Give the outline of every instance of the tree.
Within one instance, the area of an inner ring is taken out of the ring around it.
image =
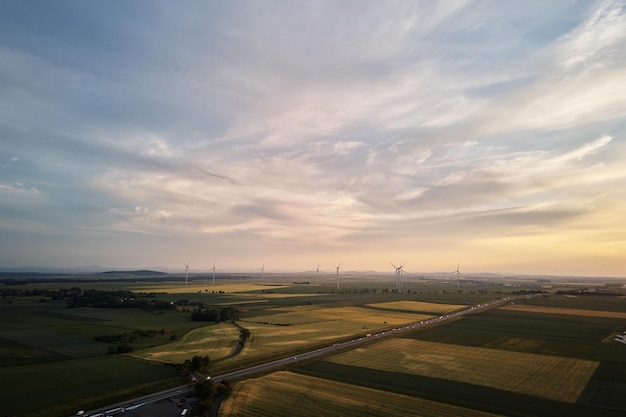
[[[195,394],[200,400],[193,408],[193,416],[205,416],[209,417],[213,408],[214,399],[216,392],[216,388],[213,381],[207,381],[197,382],[195,385]]]
[[[221,321],[233,321],[237,319],[238,317],[238,310],[232,306],[227,306],[229,307],[222,308],[220,312],[220,317]]]
[[[208,367],[209,363],[209,357],[207,356],[203,356],[195,355],[197,356],[193,356],[191,363],[192,369],[197,370],[205,369]]]

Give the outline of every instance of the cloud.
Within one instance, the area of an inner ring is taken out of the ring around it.
[[[605,146],[613,139],[611,136],[605,135],[590,143],[588,143],[573,151],[567,153],[558,158],[559,161],[566,161],[571,159],[575,159],[579,161],[584,157]]]
[[[0,6],[0,77],[0,165],[3,175],[0,195],[11,196],[0,203],[4,231],[10,222],[35,234],[29,223],[79,242],[91,242],[95,258],[106,252],[111,260],[131,242],[151,248],[157,258],[171,263],[179,253],[204,255],[211,250],[239,265],[238,254],[292,255],[293,264],[324,255],[367,260],[374,269],[374,256],[429,250],[433,259],[446,258],[442,253],[467,251],[478,257],[473,245],[499,251],[498,239],[518,251],[509,234],[530,245],[533,238],[563,242],[584,224],[601,232],[582,235],[598,242],[607,225],[600,219],[614,217],[624,205],[623,178],[625,95],[624,91],[625,13],[623,2],[575,3],[541,3],[501,7],[489,2],[365,2],[296,3],[280,7],[254,2],[175,5],[161,1],[152,6],[61,3],[41,8],[24,3]],[[36,240],[28,240],[25,246],[40,247]]]
[[[626,7],[622,1],[609,0],[598,3],[597,8],[593,11],[583,24],[561,38],[557,44],[557,50],[561,65],[565,71],[579,70],[584,72],[590,70],[594,71],[608,65],[614,65],[616,60],[623,62],[623,57],[619,57],[618,50],[623,49],[626,38]]]
[[[23,184],[19,182],[11,185],[0,184],[0,194],[4,194],[8,197],[37,197],[41,195],[41,192],[37,188],[24,186]]]
[[[528,73],[533,74],[520,88],[512,90],[485,106],[483,115],[479,117],[478,131],[490,134],[498,134],[522,129],[535,130],[547,129],[556,130],[568,129],[595,123],[620,120],[626,109],[626,93],[618,87],[626,81],[623,69],[626,44],[626,9],[621,1],[605,1],[598,4],[580,24],[530,56],[524,64]]]

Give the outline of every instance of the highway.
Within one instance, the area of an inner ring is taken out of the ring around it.
[[[211,380],[218,383],[226,379],[232,380],[263,372],[320,356],[339,350],[355,347],[369,341],[393,336],[402,333],[414,330],[418,328],[441,323],[468,314],[473,314],[497,305],[506,303],[519,298],[529,298],[529,295],[502,298],[471,306],[463,310],[453,312],[436,317],[412,323],[389,330],[372,333],[346,341],[335,343],[329,346],[297,354],[297,355],[279,359],[224,374],[212,376]],[[178,397],[186,395],[194,390],[193,385],[189,384],[140,397],[121,403],[94,410],[86,411],[81,415],[93,417],[105,417],[124,413],[145,405],[173,397]]]

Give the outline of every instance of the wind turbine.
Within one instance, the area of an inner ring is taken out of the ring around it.
[[[457,290],[460,291],[460,277],[464,277],[463,276],[460,272],[459,267],[460,269],[460,262],[459,262],[455,271],[452,271],[452,273],[456,273],[457,279]]]
[[[394,273],[396,281],[396,288],[398,291],[399,293],[399,276],[398,278],[400,267],[398,267],[394,264],[391,261],[390,263],[392,267],[393,267],[395,271]]]
[[[216,271],[215,265],[216,261],[214,259],[214,263],[212,268],[213,274],[213,285],[215,285],[215,269]]]
[[[343,263],[341,263],[336,266],[336,277],[337,289],[339,289],[339,269],[342,264]]]
[[[403,288],[402,275],[404,264],[403,266],[401,262],[400,261],[399,266],[397,266],[390,262],[391,266],[395,269],[397,291],[400,292]]]
[[[317,286],[319,286],[319,267],[320,265],[318,264],[316,271]]]
[[[190,263],[189,262],[184,264],[185,266],[186,276],[185,274],[186,279],[185,284],[187,287],[188,283],[188,271]]]
[[[404,266],[401,262],[398,268],[399,277],[400,287],[400,291],[403,292],[403,272],[405,272],[403,268]]]
[[[261,269],[261,285],[264,285],[264,262]]]

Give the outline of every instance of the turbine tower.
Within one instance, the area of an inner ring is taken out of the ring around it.
[[[401,269],[391,262],[390,263],[391,265],[394,269],[394,275],[396,282],[396,288],[399,293],[400,288],[399,287],[399,270]]]
[[[216,261],[214,259],[214,263],[212,268],[213,276],[213,285],[215,285],[215,268],[216,270],[215,265]]]
[[[316,271],[317,286],[319,286],[319,267],[320,265],[318,264]]]
[[[187,287],[188,283],[188,271],[190,263],[189,262],[184,264],[185,266],[185,277],[186,279],[185,284]]]
[[[403,268],[404,266],[400,261],[399,266],[397,266],[390,262],[391,266],[395,269],[396,284],[396,288],[399,294],[403,289],[403,285],[402,274],[404,272]]]
[[[463,276],[460,272],[459,267],[460,269],[460,262],[459,262],[455,271],[452,271],[452,273],[456,273],[457,281],[457,291],[461,292],[460,291],[460,277],[464,277]]]
[[[336,279],[337,289],[339,289],[339,269],[342,264],[343,263],[341,263],[336,266]]]
[[[264,285],[264,262],[261,269],[261,285]]]

